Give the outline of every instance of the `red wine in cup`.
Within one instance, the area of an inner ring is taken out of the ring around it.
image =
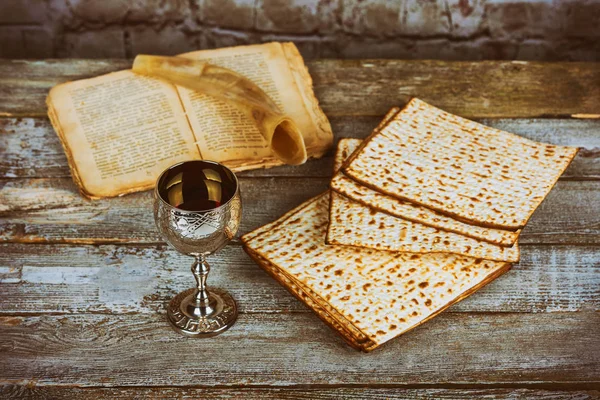
[[[161,178],[158,184],[158,191],[161,198],[172,206],[185,211],[204,211],[214,209],[226,203],[234,196],[237,184],[234,176],[227,170],[219,166],[200,162],[196,163],[192,162],[183,164],[171,170]]]

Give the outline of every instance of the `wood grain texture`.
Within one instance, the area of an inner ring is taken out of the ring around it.
[[[283,388],[241,388],[237,389],[211,388],[150,387],[146,388],[104,388],[38,387],[31,387],[23,385],[5,385],[0,388],[0,397],[26,399],[77,399],[81,400],[126,399],[214,399],[277,400],[281,399],[308,400],[362,400],[366,398],[377,400],[393,400],[397,399],[418,400],[449,400],[471,398],[502,399],[561,400],[592,400],[600,397],[600,391],[592,390],[580,390],[570,391],[531,389],[437,389],[433,388],[425,389],[406,388],[402,386],[383,388],[315,388],[311,389]]]
[[[393,105],[403,105],[411,96],[419,97],[435,106],[468,118],[480,118],[569,116],[573,114],[597,114],[600,107],[600,85],[593,84],[600,81],[600,67],[598,63],[554,63],[495,61],[471,62],[459,62],[411,60],[320,60],[307,63],[314,82],[315,92],[327,116],[352,115],[382,115]],[[29,61],[1,60],[0,65],[0,116],[42,116],[46,113],[44,99],[50,88],[59,83],[128,68],[131,62],[126,60],[63,60]]]
[[[0,60],[0,243],[0,287],[0,398],[195,398],[326,399],[401,398],[424,399],[484,398],[581,399],[600,398],[600,215],[600,120],[567,118],[573,114],[598,114],[600,107],[600,63],[564,63],[399,61],[395,60],[353,61],[324,60],[309,63],[317,95],[332,124],[336,137],[365,137],[388,109],[415,95],[443,109],[539,141],[582,147],[581,152],[522,234],[522,260],[511,271],[437,318],[366,356],[351,349],[310,311],[255,265],[236,241],[210,260],[214,268],[208,283],[228,288],[240,304],[240,320],[229,332],[208,341],[189,340],[172,332],[165,321],[164,304],[177,292],[191,284],[190,260],[167,247],[155,231],[150,192],[95,202],[84,200],[72,185],[64,153],[45,116],[44,96],[54,84],[128,68],[128,60],[72,60],[20,61]],[[241,234],[268,222],[327,188],[333,159],[329,156],[302,166],[252,171],[240,174],[245,210]]]
[[[418,97],[427,102],[446,111],[468,118],[536,117],[565,116],[579,113],[578,109],[594,110],[590,114],[597,114],[600,107],[600,86],[591,82],[600,82],[600,66],[596,63],[572,63],[500,62],[495,61],[467,62],[382,60],[325,60],[308,65],[315,84],[315,91],[327,115],[382,115],[390,108],[390,104],[403,105],[412,97]]]
[[[438,382],[449,384],[516,384],[547,383],[576,385],[600,385],[600,337],[597,333],[600,317],[596,311],[579,313],[487,314],[446,313],[392,341],[369,355],[356,352],[311,313],[240,315],[236,325],[226,333],[209,340],[191,340],[172,331],[161,314],[123,315],[67,315],[19,317],[0,317],[0,345],[2,349],[0,384],[22,384],[33,380],[37,386],[50,384],[97,386],[156,386],[301,385],[318,384],[339,385],[434,384]]]
[[[152,210],[152,192],[143,192],[112,199],[89,201],[80,196],[70,178],[54,179],[15,179],[0,181],[0,241],[54,243],[163,243],[155,228]],[[520,244],[555,244],[559,243],[592,244],[600,242],[600,214],[596,212],[600,199],[600,181],[560,181],[534,215],[521,236]],[[273,178],[240,178],[244,209],[240,235],[274,220],[292,208],[327,189],[329,178]]]
[[[48,120],[44,118],[0,118],[0,148],[3,152],[3,156],[0,160],[0,178],[70,177],[67,161],[59,141]],[[486,125],[516,133],[533,140],[555,144],[581,147],[580,152],[563,176],[567,179],[600,179],[600,120],[554,119],[485,119],[479,121]],[[240,176],[288,176],[326,177],[331,175],[332,167],[332,154],[320,160],[312,160],[301,166],[287,166],[243,172]],[[331,117],[332,128],[337,138],[346,137],[365,138],[379,122],[380,117],[350,117]]]
[[[189,271],[191,260],[166,246],[63,245],[3,244],[0,248],[0,298],[8,300],[0,302],[0,314],[8,315],[36,313],[148,313],[161,312],[175,293],[193,285],[193,279]],[[549,312],[600,311],[600,253],[597,246],[528,246],[523,248],[522,260],[508,272],[472,296],[450,308],[448,312]],[[226,288],[235,296],[243,313],[270,313],[311,312],[293,297],[280,285],[261,270],[245,253],[240,246],[230,245],[209,260],[213,266],[208,285]]]
[[[45,100],[50,88],[60,83],[96,76],[131,67],[131,61],[123,60],[78,60],[70,59],[68,60],[42,60],[38,61],[20,60],[0,60],[0,95],[3,99],[0,108],[0,116],[10,116],[31,115],[46,116]]]
[[[110,242],[147,243],[163,243],[155,227],[152,211],[153,197],[149,191],[112,199],[93,201],[84,199],[77,191],[70,178],[60,179],[23,179],[0,182],[0,233],[0,237],[6,240],[33,242],[72,242],[87,243]],[[308,198],[326,190],[328,183],[326,179],[310,180],[299,178],[289,180],[272,178],[258,179],[240,179],[244,209],[242,228],[242,233],[271,221]]]

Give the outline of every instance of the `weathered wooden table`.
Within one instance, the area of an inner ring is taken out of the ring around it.
[[[66,61],[0,61],[0,372],[0,397],[21,396],[63,398],[126,398],[137,396],[244,398],[367,398],[446,398],[478,396],[543,398],[556,397],[586,398],[600,396],[600,242],[600,64],[572,63],[385,61],[317,61],[309,64],[318,96],[337,137],[365,137],[391,105],[402,105],[412,95],[449,111],[537,140],[582,147],[579,155],[534,216],[521,237],[522,261],[504,276],[435,319],[366,355],[350,348],[305,307],[254,264],[236,241],[211,260],[214,267],[209,283],[229,289],[238,301],[242,312],[235,327],[218,338],[203,340],[186,339],[171,331],[165,319],[164,302],[191,283],[190,260],[166,246],[155,230],[149,192],[103,201],[86,201],[75,191],[60,144],[45,115],[44,98],[49,88],[57,83],[126,68],[129,61],[70,60]],[[269,221],[327,188],[332,156],[297,167],[284,167],[240,174],[245,205],[242,234]]]

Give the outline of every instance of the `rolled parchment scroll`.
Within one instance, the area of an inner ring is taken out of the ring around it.
[[[261,134],[266,140],[275,156],[287,164],[296,165],[304,163],[308,159],[304,140],[296,124],[289,116],[284,114],[268,95],[261,88],[245,77],[229,69],[204,62],[180,57],[175,57],[144,55],[139,55],[135,58],[132,69],[134,73],[159,78],[174,84],[204,93],[232,104],[245,113],[255,124]]]

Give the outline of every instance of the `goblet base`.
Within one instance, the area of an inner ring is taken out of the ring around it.
[[[197,304],[195,301],[195,295],[196,289],[192,288],[177,294],[170,302],[167,308],[167,313],[168,319],[174,329],[183,335],[195,337],[208,337],[215,336],[229,329],[235,322],[237,318],[237,307],[235,301],[229,293],[221,289],[211,287],[209,293],[209,300],[203,304]]]

